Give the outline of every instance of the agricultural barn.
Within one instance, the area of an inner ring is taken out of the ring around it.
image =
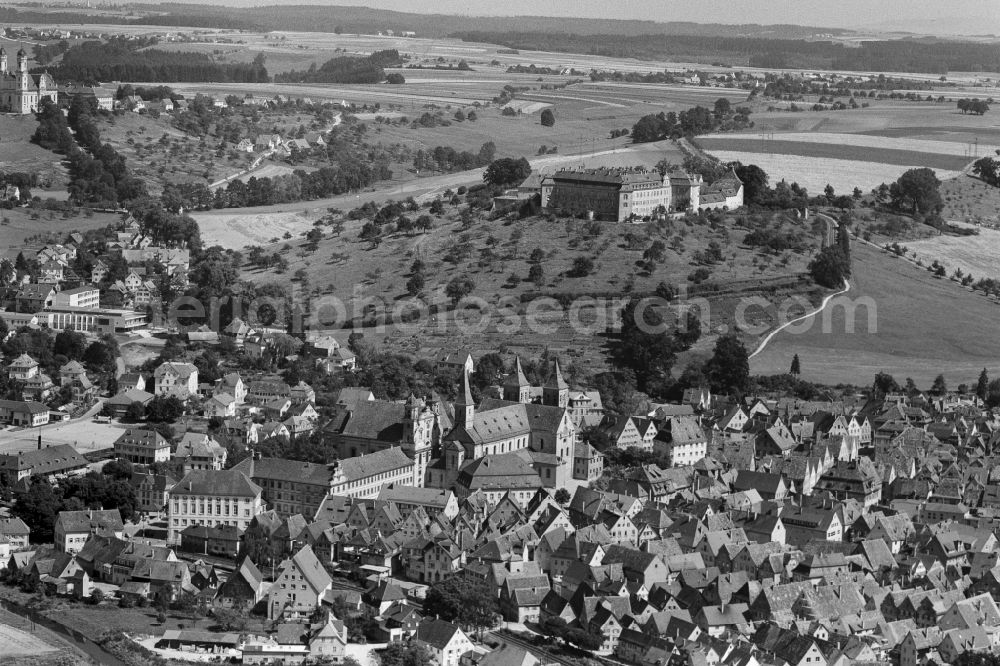
[[[166,648],[194,652],[218,654],[228,650],[236,649],[239,642],[239,635],[232,633],[220,634],[204,631],[167,630],[154,646],[159,649]]]
[[[744,203],[744,185],[732,169],[729,174],[702,189],[698,209],[703,210],[725,209],[732,210],[742,207]]]

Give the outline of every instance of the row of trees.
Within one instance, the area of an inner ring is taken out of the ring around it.
[[[224,188],[218,188],[214,192],[203,184],[172,184],[165,187],[163,198],[165,204],[170,210],[224,208],[267,205],[319,199],[362,189],[377,181],[390,179],[393,175],[384,162],[373,163],[346,157],[335,166],[324,167],[311,171],[296,169],[293,173],[270,177],[251,176],[247,181],[233,180]]]
[[[75,134],[76,141],[83,151],[73,151],[70,155],[70,170],[73,178],[69,188],[71,196],[77,202],[105,203],[113,206],[119,203],[131,201],[146,196],[145,184],[130,174],[126,166],[125,158],[110,145],[102,142],[100,132],[94,119],[98,111],[95,100],[76,96],[70,106],[67,119]]]
[[[838,97],[878,98],[880,91],[891,93],[901,89],[910,89],[931,90],[933,85],[930,81],[922,82],[902,78],[888,77],[883,74],[873,78],[863,77],[848,77],[842,80],[832,81],[805,79],[792,74],[784,74],[766,73],[763,96],[780,99],[789,97],[800,98],[806,95],[816,95]]]
[[[39,124],[31,140],[44,148],[67,155],[71,177],[69,189],[72,200],[79,204],[90,204],[115,208],[119,203],[137,199],[146,195],[145,185],[139,180],[130,175],[125,165],[125,159],[108,144],[102,143],[99,131],[92,117],[98,112],[94,100],[76,96],[71,104],[68,114],[64,115],[59,107],[46,99],[37,115]]]
[[[418,171],[432,170],[448,173],[473,169],[489,165],[495,159],[496,149],[494,142],[488,141],[482,145],[476,154],[469,151],[457,151],[453,148],[444,146],[438,146],[429,151],[418,150],[413,161],[414,168]]]
[[[699,106],[683,111],[678,114],[674,112],[651,114],[642,117],[633,127],[631,134],[634,143],[650,142],[673,138],[687,137],[718,131],[739,130],[753,125],[750,120],[750,109],[746,107],[733,108],[727,99],[721,98],[715,102],[714,109]]]
[[[957,100],[957,108],[964,114],[971,113],[982,116],[990,110],[989,102],[978,98],[967,99],[967,98]]]
[[[991,380],[987,371],[984,367],[974,385],[960,384],[956,387],[956,391],[961,394],[973,394],[980,398],[990,409],[1000,406],[1000,379]],[[904,393],[911,397],[919,395],[922,391],[913,379],[907,377],[901,385],[893,375],[883,371],[876,374],[871,389],[876,396],[883,396],[893,393]],[[927,393],[936,396],[945,396],[949,390],[945,377],[940,374],[935,377]]]

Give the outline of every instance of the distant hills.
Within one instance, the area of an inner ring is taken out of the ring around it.
[[[20,22],[40,24],[108,23],[262,31],[339,32],[369,34],[391,31],[398,33],[411,32],[420,37],[441,38],[447,37],[503,45],[511,48],[646,59],[703,62],[738,62],[766,68],[829,68],[854,71],[895,71],[946,74],[952,71],[1000,71],[1000,41],[987,39],[924,37],[898,32],[884,39],[873,39],[874,29],[865,30],[864,34],[847,30],[791,25],[732,24],[531,16],[489,17],[412,13],[366,7],[277,4],[245,8],[177,2],[141,5],[148,13],[143,15],[131,4],[132,15],[116,17],[82,8],[48,8],[40,11],[36,5],[0,8],[0,22]]]
[[[312,9],[302,14],[357,25],[358,31],[369,32],[371,28],[412,30],[431,37],[462,31],[526,31],[537,30],[583,34],[640,34],[736,36],[801,39],[817,33],[835,35],[855,31],[867,34],[911,32],[928,35],[978,35],[1000,31],[1000,14],[977,0],[952,0],[942,4],[924,0],[842,0],[832,6],[824,0],[799,0],[778,10],[773,0],[746,0],[733,4],[725,0],[703,0],[698,3],[687,3],[682,0],[635,0],[619,5],[593,0],[552,0],[541,5],[530,0],[511,0],[498,4],[482,0],[369,0],[365,6],[345,6],[353,0],[270,0],[271,5],[280,5],[296,14],[303,5]],[[256,0],[224,0],[224,5],[257,15],[273,14],[273,8],[259,6]],[[158,0],[140,1],[132,6],[155,6]],[[193,5],[182,5],[181,16]]]
[[[733,25],[686,22],[659,22],[648,20],[625,20],[532,16],[490,17],[411,13],[356,6],[338,6],[299,4],[279,4],[241,8],[229,6],[175,3],[140,3],[142,9],[160,15],[143,18],[141,22],[157,25],[187,25],[195,27],[233,27],[249,29],[332,32],[338,27],[349,33],[375,33],[388,30],[414,32],[423,37],[443,37],[454,33],[474,30],[489,32],[522,32],[537,31],[558,33],[616,35],[692,35],[794,39],[807,39],[818,34],[843,35],[851,31],[792,25]],[[26,4],[23,9],[15,6],[0,9],[0,20],[24,22],[53,23],[87,22],[87,10],[82,7],[56,11],[38,12]],[[91,22],[108,23],[107,14],[95,15]],[[227,0],[235,5],[239,0]]]

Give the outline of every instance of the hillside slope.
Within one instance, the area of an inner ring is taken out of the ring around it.
[[[712,282],[722,293],[711,292],[711,323],[713,331],[730,327],[739,296],[758,295],[770,300],[777,294],[798,293],[815,302],[814,286],[803,274],[821,239],[812,230],[779,215],[764,224],[776,234],[796,239],[798,249],[775,253],[741,245],[749,230],[733,216],[717,222],[686,220],[641,224],[622,224],[536,217],[519,220],[478,220],[463,230],[458,206],[447,206],[444,216],[434,218],[432,231],[422,234],[392,233],[376,246],[358,239],[363,220],[346,221],[341,235],[333,236],[326,230],[314,250],[301,238],[264,246],[265,255],[277,252],[289,263],[285,273],[275,276],[272,269],[246,267],[242,278],[258,284],[274,281],[295,284],[314,296],[335,296],[348,304],[378,301],[377,312],[390,311],[406,298],[413,262],[422,261],[424,281],[421,297],[428,303],[445,304],[444,287],[452,278],[467,277],[474,283],[472,295],[485,301],[493,319],[483,330],[456,330],[452,314],[425,316],[422,326],[391,327],[386,331],[365,330],[366,338],[389,349],[429,355],[433,350],[466,347],[488,351],[502,345],[536,354],[547,346],[601,367],[606,363],[603,326],[583,333],[570,326],[566,311],[553,303],[541,317],[554,322],[558,330],[542,335],[523,326],[498,334],[498,302],[523,311],[526,302],[539,294],[557,299],[565,306],[578,297],[606,297],[604,315],[614,316],[621,307],[613,302],[632,293],[650,294],[663,282],[679,288],[695,288],[689,276],[700,270],[704,277],[701,292]],[[652,246],[659,245],[662,255],[651,272],[637,265]],[[770,327],[774,313],[757,308],[747,316]],[[575,275],[573,265],[582,257],[594,262],[586,275]],[[706,263],[704,254],[714,245],[722,258]],[[542,275],[528,279],[534,266],[541,266]],[[590,317],[593,311],[585,309],[579,316]]]
[[[823,317],[816,318],[809,330],[796,334],[786,330],[778,334],[764,351],[751,361],[751,370],[757,374],[771,374],[787,372],[794,354],[800,355],[803,379],[831,384],[840,382],[864,385],[870,383],[877,372],[884,371],[894,375],[900,383],[908,376],[925,389],[938,374],[943,374],[951,386],[974,381],[984,366],[993,374],[1000,373],[1000,339],[995,335],[1000,322],[1000,305],[980,293],[973,293],[951,281],[934,277],[928,272],[906,261],[857,243],[853,247],[854,262],[851,292],[828,308],[828,326],[823,325]],[[855,333],[848,332],[845,303],[857,304]],[[872,331],[868,327],[864,302],[875,304]]]

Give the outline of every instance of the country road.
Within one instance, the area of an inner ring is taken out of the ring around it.
[[[775,336],[792,325],[816,316],[826,308],[832,299],[847,293],[851,288],[850,282],[844,279],[844,288],[825,297],[817,309],[782,324],[768,334],[748,357],[749,360],[761,353]],[[823,247],[831,247],[836,241],[836,230],[839,225],[834,219],[824,213],[817,213],[817,216],[825,220],[827,224],[827,229],[824,235]]]
[[[790,326],[797,323],[813,317],[822,312],[828,305],[833,298],[840,296],[846,293],[851,289],[851,285],[849,281],[844,279],[844,288],[832,294],[827,295],[822,302],[819,307],[812,311],[794,319],[784,323],[769,333],[753,352],[747,358],[752,359],[764,350],[769,342],[778,334]]]

